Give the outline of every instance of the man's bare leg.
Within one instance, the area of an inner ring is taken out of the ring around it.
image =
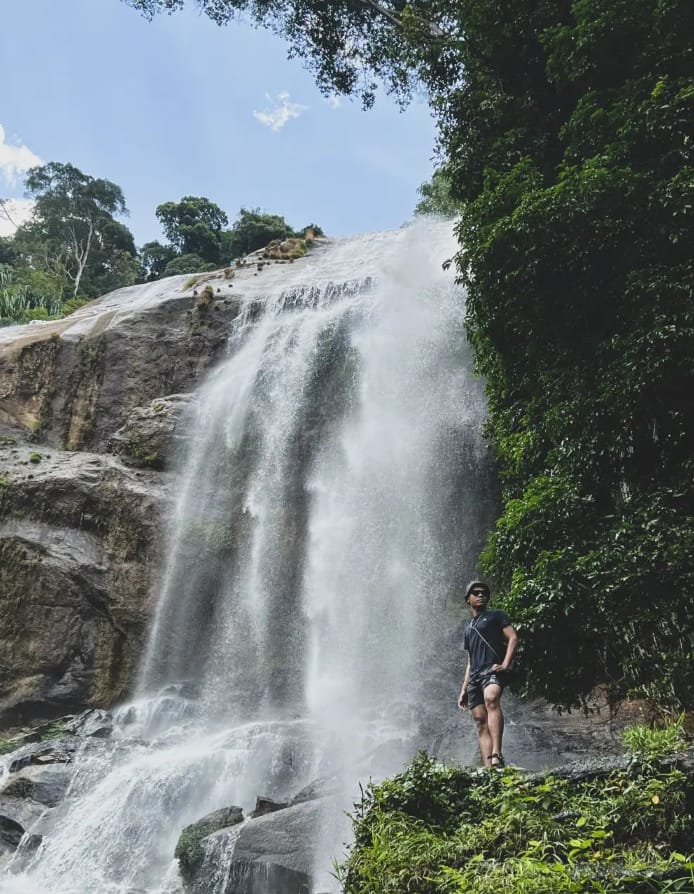
[[[489,765],[489,757],[492,752],[492,739],[488,722],[488,712],[485,705],[478,705],[471,709],[471,713],[477,728],[479,739],[479,744],[484,767]]]
[[[504,718],[502,713],[500,700],[503,688],[495,684],[490,684],[484,690],[486,721],[490,744],[489,754],[496,754],[500,755],[502,752],[502,743],[504,727]]]

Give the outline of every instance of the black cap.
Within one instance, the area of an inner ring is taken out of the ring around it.
[[[473,580],[467,585],[465,600],[468,600],[472,590],[478,587],[483,588],[486,592],[488,598],[490,595],[490,589],[489,585],[485,582],[480,580]]]

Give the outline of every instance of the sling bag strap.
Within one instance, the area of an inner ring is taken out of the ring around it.
[[[477,626],[471,621],[470,627],[480,638],[486,645],[490,649],[497,659],[498,663],[503,663],[503,660],[499,656],[497,652],[491,645],[477,628]]]

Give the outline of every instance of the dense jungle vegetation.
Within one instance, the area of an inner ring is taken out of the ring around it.
[[[504,509],[482,559],[524,641],[516,675],[521,689],[567,707],[581,704],[597,683],[608,683],[615,698],[638,692],[667,705],[694,706],[694,457],[694,341],[692,209],[694,205],[694,4],[685,0],[339,0],[196,0],[197,6],[221,25],[241,15],[286,37],[292,54],[303,58],[323,90],[359,95],[368,108],[380,82],[403,103],[416,91],[425,91],[438,120],[441,174],[423,198],[451,202],[460,210],[458,271],[467,288],[468,331],[489,395],[489,437],[497,453]],[[179,9],[184,0],[126,0],[147,15]]]
[[[225,211],[205,197],[186,196],[177,202],[169,201],[157,206],[156,213],[168,242],[148,242],[137,250],[132,233],[121,220],[128,214],[122,188],[109,180],[91,177],[69,163],[52,162],[29,171],[25,180],[26,194],[34,200],[32,217],[9,237],[0,237],[0,324],[63,316],[91,299],[121,287],[177,274],[195,273],[218,268],[276,239],[304,235],[305,229],[295,232],[282,216],[242,207],[231,227]],[[8,201],[0,200],[0,214],[13,223]],[[315,235],[321,235],[321,228],[312,223]]]

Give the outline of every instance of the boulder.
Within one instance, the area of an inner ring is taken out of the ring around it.
[[[234,806],[214,811],[196,822],[185,827],[181,833],[175,849],[174,856],[178,860],[180,873],[186,883],[194,884],[200,868],[204,860],[206,847],[203,842],[207,837],[221,829],[226,829],[243,821],[243,812],[241,808]]]
[[[0,814],[0,840],[3,844],[9,846],[12,850],[16,849],[25,831],[21,824],[6,816]]]
[[[44,766],[38,765],[30,765],[11,775],[5,785],[0,790],[0,800],[11,798],[34,801],[46,807],[53,807],[60,803],[66,792],[72,776],[71,772],[60,765],[53,764]]]
[[[10,775],[0,791],[0,814],[20,825],[24,829],[30,829],[45,812],[58,805],[65,796],[73,774],[63,765],[54,764],[45,766],[29,765]]]
[[[62,729],[65,733],[88,738],[108,738],[113,730],[113,719],[110,713],[100,709],[91,709],[73,717],[61,718]]]
[[[52,764],[67,764],[72,762],[75,753],[80,743],[77,739],[65,738],[32,743],[22,747],[12,754],[8,769],[10,774],[17,773],[24,768],[30,766],[44,766]]]
[[[237,829],[223,829],[208,836],[203,842],[205,857],[196,874],[188,881],[194,894],[207,894],[213,890],[230,894],[308,894],[312,889],[312,876],[316,844],[320,840],[330,799],[321,799],[303,802],[250,819]],[[225,876],[220,879],[218,866],[226,867]]]

